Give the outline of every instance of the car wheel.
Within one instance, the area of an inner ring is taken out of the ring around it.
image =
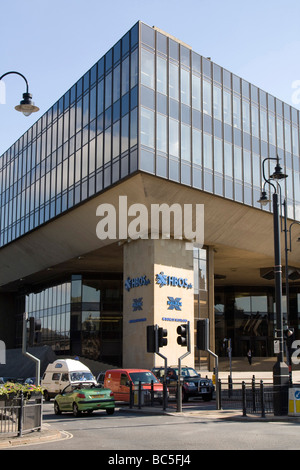
[[[50,397],[48,392],[47,391],[46,389],[44,392],[44,399],[47,403],[48,402],[50,401]]]
[[[54,412],[56,415],[60,415],[61,413],[61,411],[57,402],[55,400],[54,405]]]
[[[115,410],[114,408],[108,408],[107,407],[106,412],[108,415],[113,415]]]
[[[76,417],[80,416],[81,412],[78,408],[78,405],[75,403],[73,403],[73,415]]]
[[[189,397],[183,390],[182,397],[182,401],[184,402],[188,402],[189,398]]]

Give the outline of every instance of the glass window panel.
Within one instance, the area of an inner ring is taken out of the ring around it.
[[[250,106],[249,102],[243,100],[242,103],[243,122],[243,131],[249,133],[250,135]]]
[[[220,139],[216,138],[214,138],[214,169],[215,171],[223,174],[223,153],[222,142]]]
[[[271,114],[270,113],[268,117],[269,123],[269,143],[273,145],[276,145],[276,140],[275,123],[275,116],[274,116]]]
[[[163,94],[167,94],[167,61],[164,59],[158,56],[157,59],[157,91]]]
[[[210,115],[212,114],[211,103],[211,83],[206,81],[207,80],[203,80],[203,112],[206,114]]]
[[[233,171],[232,152],[232,144],[228,143],[229,142],[224,141],[224,171],[226,176],[233,177]]]
[[[202,165],[202,136],[201,131],[197,130],[198,129],[193,129],[192,132],[193,142],[192,146],[193,156],[193,163],[200,165]]]
[[[158,32],[157,33],[157,50],[165,54],[166,56],[167,52],[167,40],[166,36]]]
[[[200,77],[196,76],[192,74],[192,107],[200,111],[201,109],[201,81]]]
[[[127,57],[122,63],[122,96],[126,94],[129,90],[129,82],[130,78],[129,69],[129,57]]]
[[[297,127],[293,126],[292,127],[292,140],[293,144],[292,149],[293,147],[293,153],[294,155],[298,155],[299,153],[299,132]]]
[[[173,119],[169,119],[169,151],[170,155],[172,155],[178,157],[179,155],[179,122]]]
[[[88,124],[89,120],[89,94],[86,94],[83,99],[83,127],[84,127]]]
[[[285,137],[285,148],[290,154],[292,150],[291,147],[291,126],[289,122],[285,121],[284,127]]]
[[[228,91],[224,90],[223,93],[223,105],[224,119],[224,123],[231,125],[232,123],[232,112],[231,99],[231,95]]]
[[[262,140],[267,141],[268,139],[267,119],[267,117],[266,110],[265,112],[262,108],[260,111],[260,120],[261,138]]]
[[[110,127],[106,129],[104,135],[104,163],[106,163],[110,161],[111,159],[111,127]]]
[[[204,167],[212,169],[212,136],[205,133],[203,135],[203,157],[204,163],[203,161]]]
[[[277,119],[276,123],[277,131],[277,146],[283,149],[284,148],[283,139],[283,121],[278,116]]]
[[[128,114],[123,117],[122,116],[121,125],[121,153],[122,153],[128,150],[129,146],[129,118]]]
[[[253,154],[252,158],[252,162],[253,180],[253,185],[256,186],[260,187],[260,179],[261,163],[259,155],[255,154]]]
[[[104,80],[102,80],[98,83],[97,98],[97,115],[101,114],[103,112],[104,108]]]
[[[164,153],[167,153],[167,117],[160,114],[157,114],[157,150]]]
[[[138,49],[134,49],[136,50],[132,52],[131,57],[131,80],[130,87],[132,88],[137,85],[138,81]]]
[[[113,69],[113,102],[117,101],[120,97],[120,65],[119,65]]]
[[[181,128],[181,156],[182,160],[191,161],[191,128],[188,126],[182,123]]]
[[[112,72],[110,72],[105,78],[105,109],[111,106],[112,96]]]
[[[183,69],[181,69],[181,102],[189,106],[190,104],[190,74],[187,70]]]
[[[117,157],[120,153],[120,123],[118,120],[113,126],[113,158]]]
[[[236,128],[241,129],[241,103],[240,98],[234,95],[233,96],[233,126]]]
[[[240,180],[242,180],[242,155],[241,148],[234,146],[234,175],[235,179]]]
[[[259,137],[259,118],[258,109],[257,107],[252,105],[251,108],[251,114],[252,120],[251,118],[252,124],[252,132],[253,136],[258,137]]]
[[[137,108],[135,108],[130,114],[130,147],[132,147],[137,144]]]
[[[141,107],[141,144],[150,147],[154,148],[154,112],[148,109]]]
[[[222,119],[222,101],[221,88],[218,87],[214,85],[213,88],[213,100],[214,118],[215,118],[221,121]]]
[[[244,150],[244,182],[251,184],[252,183],[251,166],[251,156],[250,152]]]
[[[169,67],[169,93],[170,97],[175,99],[178,100],[179,98],[179,70],[178,66],[170,62]]]
[[[141,83],[151,88],[154,88],[154,54],[142,48],[141,53]]]

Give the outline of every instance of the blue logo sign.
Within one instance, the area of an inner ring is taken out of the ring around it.
[[[181,299],[182,298],[178,298],[170,297],[168,295],[168,299],[167,304],[169,305],[168,310],[174,310],[181,311],[182,304]]]
[[[173,276],[165,275],[163,271],[158,274],[156,274],[156,282],[160,287],[167,286],[182,287],[187,289],[191,289],[192,287],[192,283],[189,283],[187,279],[185,278],[180,278]]]
[[[138,277],[134,278],[132,278],[128,277],[126,281],[125,279],[125,289],[129,292],[131,288],[138,287],[146,285],[148,285],[150,282],[146,275]]]
[[[295,392],[295,399],[298,400],[300,399],[300,391],[298,390],[296,391]]]
[[[143,322],[147,321],[147,318],[141,318],[137,319],[133,319],[129,320],[129,323],[136,323]]]
[[[143,298],[135,298],[137,299],[133,299],[132,305],[133,311],[143,310]]]

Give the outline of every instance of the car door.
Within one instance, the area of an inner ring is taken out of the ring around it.
[[[73,387],[70,385],[68,385],[61,393],[58,400],[61,411],[68,411],[72,410],[73,398]]]

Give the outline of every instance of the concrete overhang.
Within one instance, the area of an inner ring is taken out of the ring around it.
[[[123,251],[118,238],[114,240],[100,240],[96,234],[96,226],[100,219],[96,214],[99,204],[112,204],[115,208],[119,208],[119,196],[127,196],[128,207],[135,203],[145,204],[150,214],[150,204],[204,204],[204,244],[213,247],[215,254],[215,272],[224,278],[219,284],[263,284],[270,285],[270,281],[260,278],[260,269],[274,264],[273,232],[273,215],[267,212],[173,182],[140,172],[117,184],[7,245],[0,250],[1,263],[0,280],[1,291],[22,289],[23,284],[31,289],[46,281],[54,281],[74,272],[123,272]],[[293,230],[292,245],[296,247],[289,254],[289,264],[300,268],[300,250],[295,242],[299,236],[300,231]],[[284,260],[284,239],[282,234],[282,251]]]

